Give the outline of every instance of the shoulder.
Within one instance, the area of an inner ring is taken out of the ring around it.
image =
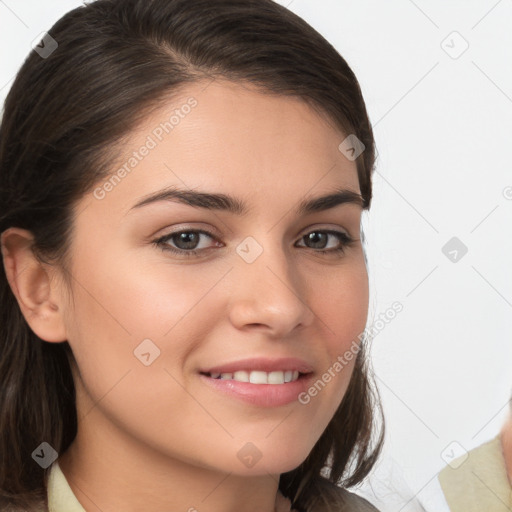
[[[320,495],[312,510],[315,512],[380,512],[377,508],[364,498],[348,490],[335,485],[327,480],[322,480],[319,484]]]
[[[379,512],[377,508],[364,498],[352,492],[343,489],[345,502],[347,507],[347,510],[352,512]]]
[[[484,443],[464,454],[452,460],[447,466],[443,468],[439,474],[439,480],[442,482],[447,480],[464,478],[477,468],[500,473],[504,472],[505,464],[499,436],[497,436],[492,439]]]
[[[438,480],[450,509],[455,511],[462,510],[466,511],[479,510],[496,510],[497,506],[501,508],[500,502],[509,503],[511,488],[508,480],[504,457],[501,448],[501,443],[498,436],[491,440],[454,459],[444,468],[439,473]]]

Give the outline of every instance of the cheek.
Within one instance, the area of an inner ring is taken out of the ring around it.
[[[312,404],[317,402],[313,407],[323,408],[324,419],[330,419],[340,404],[352,377],[355,362],[366,325],[369,301],[369,292],[366,268],[363,262],[363,266],[354,266],[345,272],[340,272],[335,279],[329,280],[323,288],[323,292],[314,303],[315,310],[320,318],[319,323],[323,327],[322,346],[325,355],[323,368],[319,372],[319,379],[313,383],[313,388],[309,389],[308,394]],[[324,395],[322,400],[314,400],[319,395]]]
[[[206,339],[212,322],[218,322],[218,315],[212,315],[211,303],[204,299],[210,289],[217,283],[224,272],[194,272],[191,266],[172,266],[153,261],[146,262],[144,266],[120,257],[108,259],[107,255],[114,252],[106,250],[100,254],[83,249],[73,269],[74,285],[74,307],[66,314],[68,338],[80,370],[81,377],[93,401],[98,400],[114,386],[122,390],[121,380],[135,382],[135,394],[128,391],[120,401],[125,408],[132,400],[155,404],[162,398],[162,403],[170,403],[167,386],[174,385],[172,395],[180,389],[171,376],[180,374],[189,353]],[[163,398],[154,390],[164,390]]]
[[[213,465],[222,460],[227,469],[237,455],[234,445],[243,444],[248,439],[257,439],[262,452],[271,453],[281,450],[294,455],[293,463],[276,458],[276,464],[298,464],[307,454],[328,424],[342,399],[350,380],[355,360],[348,363],[305,405],[296,405],[295,414],[286,421],[262,417],[255,421],[242,421],[238,410],[222,404],[216,407],[204,400],[216,413],[210,416],[184,389],[187,362],[191,353],[215,335],[215,328],[228,323],[226,304],[231,297],[223,277],[231,266],[168,265],[159,253],[153,258],[128,258],[108,256],[117,252],[107,247],[100,253],[83,248],[76,268],[75,304],[69,337],[87,393],[82,414],[91,413],[91,419],[101,412],[117,425],[164,452],[177,453],[184,459],[202,460]],[[306,290],[305,300],[316,316],[311,326],[312,346],[324,364],[319,376],[348,350],[365,326],[368,306],[368,283],[365,265],[352,261],[349,265],[326,269],[323,275],[303,276],[304,282],[311,281]],[[134,353],[143,340],[151,340],[145,351],[153,362],[147,367]],[[213,433],[208,457],[204,453],[204,446],[196,440],[203,439],[205,431]],[[219,425],[227,425],[237,441],[232,440]],[[228,460],[224,454],[233,452]],[[276,423],[282,425],[274,431]]]
[[[339,272],[331,279],[323,281],[322,289],[317,293],[316,298],[313,302],[316,311],[325,330],[326,335],[328,352],[332,360],[349,348],[354,340],[358,341],[366,326],[369,302],[369,289],[366,269],[364,265],[355,265],[343,272]]]
[[[75,303],[73,314],[81,323],[80,329],[94,335],[95,339],[123,340],[125,345],[130,345],[133,349],[146,338],[152,339],[155,343],[180,328],[181,322],[201,313],[204,309],[196,307],[223,274],[223,270],[206,272],[196,271],[191,266],[167,265],[160,254],[157,258],[140,258],[107,257],[115,251],[106,248],[102,256],[84,253],[74,269],[77,284],[74,291]]]
[[[223,291],[221,280],[230,266],[223,267],[165,264],[160,254],[141,265],[128,258],[117,257],[109,259],[106,255],[115,253],[109,249],[98,255],[84,250],[75,270],[77,284],[74,291],[75,301],[72,334],[69,338],[81,368],[89,368],[94,378],[103,381],[106,375],[119,378],[130,368],[143,366],[140,356],[149,352],[146,362],[155,360],[153,364],[181,370],[191,352],[208,338],[217,324],[225,322],[227,313],[225,307],[229,294]],[[368,307],[368,280],[364,261],[353,260],[345,266],[326,268],[323,274],[312,279],[306,291],[306,301],[316,315],[312,335],[320,341],[315,348],[327,368],[351,347],[365,327]],[[347,365],[343,379],[337,378],[331,387],[341,391],[349,377],[351,365]],[[304,282],[311,278],[304,276]]]
[[[208,321],[217,321],[217,316],[201,304],[201,300],[220,278],[214,272],[205,273],[195,280],[190,266],[188,272],[173,270],[161,265],[135,269],[131,265],[118,259],[115,264],[84,253],[84,261],[92,262],[82,267],[78,264],[75,269],[74,307],[68,316],[68,338],[77,362],[80,374],[77,385],[79,417],[87,421],[102,422],[103,415],[114,425],[164,452],[168,450],[179,452],[182,458],[201,458],[201,447],[194,448],[193,440],[201,439],[206,428],[220,435],[218,424],[184,391],[182,370],[189,352],[208,337],[209,328]]]

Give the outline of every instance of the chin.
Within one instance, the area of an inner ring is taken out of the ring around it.
[[[226,461],[228,465],[227,471],[242,476],[265,476],[269,474],[277,475],[291,471],[295,469],[303,463],[311,451],[312,447],[287,446],[284,443],[279,446],[275,446],[270,443],[257,449],[252,443],[245,443],[241,449],[237,450],[235,463],[233,465],[233,460]]]

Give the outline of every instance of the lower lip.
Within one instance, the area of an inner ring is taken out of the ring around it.
[[[299,394],[306,391],[312,378],[313,373],[302,375],[295,381],[282,384],[255,384],[225,379],[215,379],[200,373],[200,378],[209,386],[222,393],[258,406],[265,407],[275,407],[282,406],[297,401]]]

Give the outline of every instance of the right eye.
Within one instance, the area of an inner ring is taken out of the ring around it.
[[[177,255],[188,257],[195,255],[210,248],[206,247],[196,249],[202,235],[214,240],[217,239],[210,233],[203,230],[196,230],[188,229],[167,234],[155,240],[153,243],[158,247],[165,251],[169,251]],[[171,241],[176,247],[170,246],[169,241]]]

